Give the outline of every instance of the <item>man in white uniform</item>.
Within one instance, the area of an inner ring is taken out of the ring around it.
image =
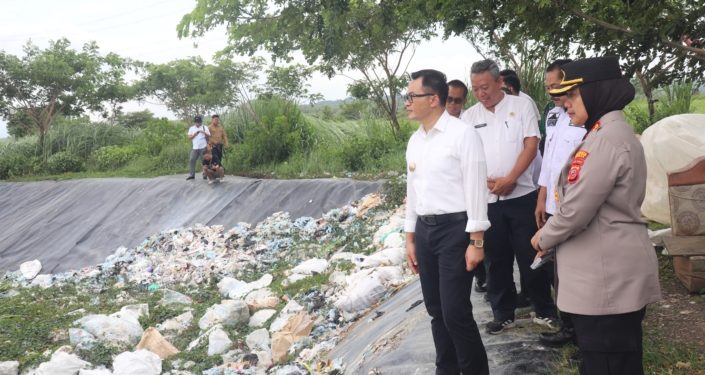
[[[543,227],[547,219],[556,212],[555,188],[562,169],[572,155],[575,148],[582,140],[586,132],[583,125],[576,125],[571,123],[570,118],[564,108],[564,102],[565,96],[550,96],[556,106],[548,112],[545,125],[546,133],[546,140],[539,182],[539,195],[535,212],[536,221],[539,228]],[[542,333],[538,340],[547,346],[561,346],[573,341],[575,335],[571,319],[569,314],[560,313],[561,321],[561,328],[558,332]],[[552,89],[560,88],[563,75],[560,67],[572,61],[568,59],[563,60],[557,60],[547,67],[545,75],[545,88],[547,92]]]
[[[424,302],[428,313],[432,317],[431,325],[436,353],[436,374],[450,375],[471,374],[482,375],[489,374],[488,359],[476,324],[473,317],[470,296],[474,269],[481,265],[484,257],[483,244],[484,231],[490,226],[487,215],[486,167],[481,142],[475,130],[445,111],[448,89],[445,74],[434,70],[423,70],[413,73],[404,100],[409,119],[419,121],[422,125],[411,135],[406,152],[407,170],[407,201],[404,229],[406,233],[407,261],[412,270],[419,273]]]
[[[486,263],[488,274],[488,295],[495,319],[487,325],[487,333],[497,334],[514,325],[514,311],[516,307],[516,289],[513,278],[514,256],[525,278],[528,292],[537,315],[535,322],[550,326],[557,320],[555,304],[551,296],[550,273],[542,269],[532,271],[529,267],[535,255],[530,240],[537,230],[534,214],[537,196],[536,187],[532,178],[532,162],[536,156],[539,134],[536,113],[531,102],[518,96],[506,95],[501,89],[498,65],[492,60],[483,60],[473,64],[471,70],[472,91],[479,102],[463,114],[461,119],[477,130],[482,140],[487,165],[488,185],[491,193],[488,206],[488,217],[492,226],[486,233]]]

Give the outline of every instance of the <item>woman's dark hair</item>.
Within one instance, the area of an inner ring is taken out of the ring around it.
[[[431,69],[426,69],[414,72],[411,75],[412,81],[422,77],[422,86],[431,91],[431,93],[438,95],[441,106],[445,106],[448,94],[448,85],[446,82],[446,76],[442,72]]]

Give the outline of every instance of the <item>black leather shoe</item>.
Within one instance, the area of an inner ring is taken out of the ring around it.
[[[479,293],[483,293],[487,292],[487,287],[486,283],[481,283],[477,282],[475,285],[475,291]]]
[[[192,180],[196,177],[192,176],[189,176],[185,179],[188,180]]]
[[[545,332],[540,334],[539,338],[539,342],[545,345],[555,347],[561,347],[569,343],[574,342],[575,338],[575,334],[573,329],[562,329],[557,332]]]

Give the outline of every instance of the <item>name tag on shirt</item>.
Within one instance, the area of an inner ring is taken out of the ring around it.
[[[474,125],[474,128],[479,128],[486,127],[487,125],[487,123],[480,123],[482,124],[478,124]]]

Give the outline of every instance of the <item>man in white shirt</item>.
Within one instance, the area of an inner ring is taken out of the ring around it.
[[[488,217],[493,226],[486,232],[486,265],[488,273],[488,295],[495,319],[486,326],[488,334],[498,334],[514,325],[516,302],[516,289],[513,278],[513,265],[515,256],[520,269],[524,275],[528,292],[537,315],[535,322],[551,326],[556,320],[556,307],[551,295],[550,271],[542,269],[532,271],[529,267],[535,256],[530,241],[537,230],[534,214],[537,196],[536,189],[532,177],[532,162],[536,156],[539,135],[537,118],[531,101],[517,96],[506,95],[501,89],[498,64],[491,60],[483,60],[473,64],[471,68],[471,81],[473,93],[478,100],[477,104],[465,111],[461,119],[475,128],[482,139],[488,174],[487,185],[491,192],[488,207]]]
[[[423,70],[413,73],[404,99],[408,117],[421,123],[419,129],[411,135],[406,152],[407,172],[407,199],[405,223],[407,260],[412,271],[419,273],[424,302],[428,313],[432,317],[431,326],[436,352],[436,374],[489,374],[487,355],[474,319],[470,300],[473,272],[483,262],[483,233],[490,225],[487,215],[486,165],[480,139],[474,129],[444,111],[449,89],[444,74],[434,70]]]
[[[546,139],[539,183],[539,193],[535,212],[535,216],[538,228],[543,227],[549,217],[556,212],[555,188],[562,169],[572,154],[574,150],[582,140],[586,132],[585,128],[581,125],[573,125],[564,107],[565,96],[550,96],[555,105],[547,114],[545,126],[546,130]],[[570,315],[559,312],[561,319],[561,328],[558,332],[542,333],[538,340],[547,346],[561,346],[573,341],[575,335]],[[547,67],[545,75],[545,88],[547,92],[552,89],[560,88],[563,76],[562,71],[562,66],[570,62],[570,58],[563,60],[556,60]]]
[[[202,116],[198,115],[194,117],[194,124],[188,129],[188,137],[192,142],[192,148],[189,163],[189,175],[187,176],[187,180],[193,180],[195,177],[195,166],[198,159],[202,157],[205,152],[210,134],[208,127],[204,127],[202,124]]]

